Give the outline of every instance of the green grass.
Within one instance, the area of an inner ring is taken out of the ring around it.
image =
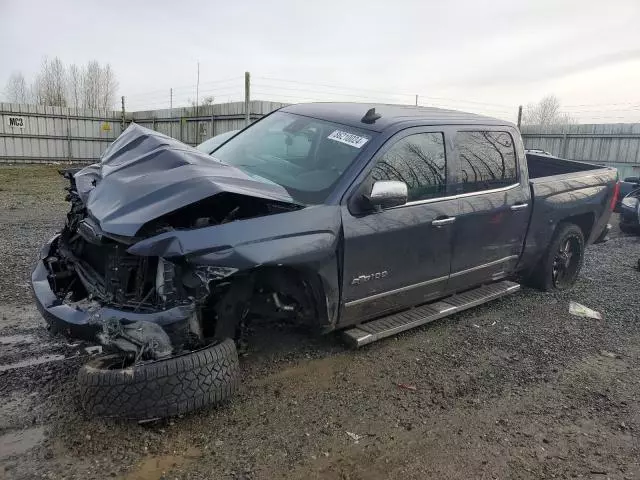
[[[0,207],[10,209],[29,207],[36,207],[44,202],[55,204],[63,204],[66,193],[63,188],[69,183],[57,173],[61,166],[41,165],[22,165],[20,166],[0,166]]]

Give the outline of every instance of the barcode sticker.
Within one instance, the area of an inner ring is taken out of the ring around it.
[[[359,149],[366,144],[369,139],[365,137],[360,136],[339,130],[334,130],[327,138]]]

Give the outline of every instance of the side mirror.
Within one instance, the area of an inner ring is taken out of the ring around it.
[[[382,209],[403,205],[407,203],[408,195],[408,191],[406,183],[393,180],[395,181],[376,181],[373,185],[370,194],[365,196],[371,206]]]

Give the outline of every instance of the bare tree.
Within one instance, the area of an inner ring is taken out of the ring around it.
[[[102,109],[106,109],[112,107],[115,101],[115,96],[118,84],[116,80],[114,71],[108,63],[105,66],[101,68],[100,75],[100,82],[99,97]]]
[[[569,114],[561,112],[560,107],[560,103],[558,99],[555,95],[548,95],[543,98],[536,104],[528,104],[524,110],[522,121],[523,124],[541,125],[554,125],[574,123],[574,119]]]
[[[74,108],[107,109],[114,106],[118,84],[116,78],[115,73],[109,64],[102,66],[96,61],[90,61],[84,67],[73,64],[67,68],[58,57],[51,60],[44,58],[40,71],[29,88],[22,73],[14,73],[8,81],[5,94],[9,101],[17,103],[28,103],[32,100],[41,105],[58,106],[73,106]]]
[[[199,105],[200,106],[209,106],[214,104],[214,96],[209,95],[211,96],[206,96],[200,100]],[[195,100],[190,99],[187,101],[191,104],[192,108],[197,106]]]
[[[99,108],[100,103],[101,73],[101,67],[97,61],[89,61],[84,69],[83,76],[83,108],[95,109]]]
[[[68,69],[67,88],[67,92],[68,104],[77,109],[81,107],[82,103],[83,73],[81,69],[76,64],[72,64]]]
[[[10,76],[5,89],[5,96],[10,103],[28,103],[30,99],[29,91],[27,85],[24,75],[20,72],[15,72]]]
[[[52,60],[44,58],[41,69],[32,87],[32,89],[36,102],[43,105],[56,106],[67,106],[66,91],[66,73],[64,65],[57,56]]]

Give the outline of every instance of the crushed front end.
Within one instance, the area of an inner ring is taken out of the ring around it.
[[[64,228],[42,247],[36,267],[31,275],[36,304],[52,330],[74,337],[97,341],[106,346],[153,358],[161,358],[179,350],[196,345],[200,339],[197,325],[196,290],[189,292],[175,277],[180,274],[180,266],[158,257],[137,256],[127,253],[127,248],[135,242],[135,238],[119,237],[102,233],[98,224],[88,216],[75,184],[72,172],[64,172],[71,184],[67,198],[72,204]]]
[[[162,359],[230,337],[238,340],[247,329],[245,319],[260,317],[271,319],[292,318],[329,332],[336,324],[339,293],[336,251],[341,219],[339,206],[318,205],[308,209],[293,201],[285,189],[277,184],[261,181],[162,134],[132,125],[106,150],[100,163],[77,170],[61,171],[69,183],[67,198],[71,206],[63,229],[43,246],[31,279],[37,306],[54,331],[97,342],[110,349],[123,352],[135,360]]]

